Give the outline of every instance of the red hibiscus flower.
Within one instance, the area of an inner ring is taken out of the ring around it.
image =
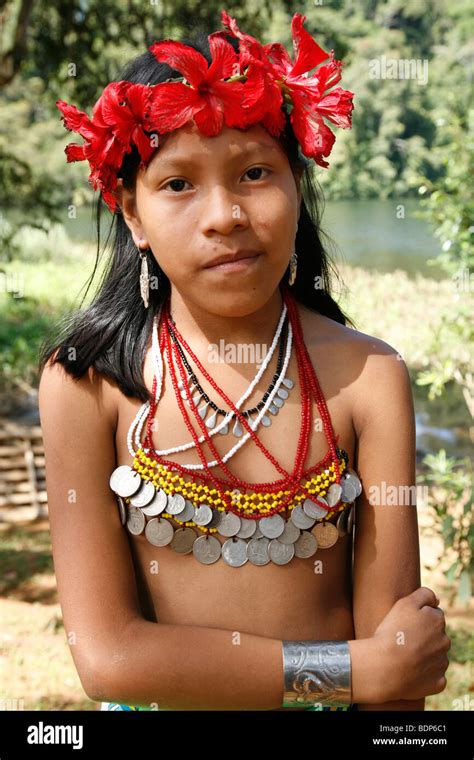
[[[286,117],[285,105],[291,106],[290,119],[303,153],[325,168],[329,164],[323,159],[331,153],[335,137],[326,120],[342,128],[350,128],[353,92],[335,86],[341,78],[341,64],[319,46],[303,27],[306,17],[296,13],[292,19],[294,61],[280,43],[262,45],[252,36],[241,32],[235,20],[223,10],[220,16],[225,29],[208,35],[211,63],[200,53],[182,42],[170,40],[152,44],[150,50],[158,61],[165,63],[182,74],[182,81],[166,81],[151,86],[124,81],[109,83],[92,109],[92,117],[61,100],[55,103],[62,113],[65,127],[80,134],[84,140],[83,146],[71,142],[65,149],[68,162],[87,160],[91,168],[89,179],[94,189],[99,189],[111,211],[115,211],[117,205],[113,192],[117,184],[117,175],[125,155],[136,145],[143,166],[147,164],[156,148],[155,133],[172,132],[192,119],[204,135],[211,136],[219,134],[224,126],[244,128],[259,122],[275,137],[284,129]],[[229,36],[239,39],[239,53],[235,51],[228,40]]]
[[[91,169],[89,180],[95,190],[100,189],[111,211],[115,211],[116,202],[111,192],[116,186],[116,175],[122,163],[124,154],[130,151],[133,144],[137,146],[143,162],[147,162],[155,150],[145,130],[150,131],[151,125],[148,119],[151,95],[151,89],[144,85],[122,81],[109,83],[93,108],[92,119],[85,113],[61,100],[55,102],[63,115],[64,123],[67,129],[78,132],[85,140],[83,146],[73,143],[66,146],[65,150],[68,162],[88,159]]]
[[[228,126],[238,126],[244,122],[240,106],[243,95],[243,83],[236,81],[223,81],[238,73],[239,59],[232,46],[216,32],[208,36],[212,61],[210,66],[203,55],[189,46],[177,41],[168,40],[154,44],[149,48],[158,61],[166,63],[181,73],[188,84],[181,82],[162,83],[154,89],[151,110],[153,122],[160,132],[168,132],[178,128],[192,118],[202,133],[208,136],[214,136],[220,133],[224,124]]]
[[[244,59],[249,65],[243,105],[250,122],[262,115],[262,123],[273,135],[281,122],[280,114],[275,113],[278,99],[275,95],[275,85],[282,90],[282,99],[292,104],[290,119],[296,136],[305,155],[312,158],[321,166],[327,167],[328,163],[322,158],[329,155],[336,137],[325,123],[323,117],[343,128],[350,128],[353,92],[339,88],[326,92],[341,79],[341,63],[322,49],[304,28],[305,17],[296,12],[292,19],[292,29],[294,56],[293,62],[282,44],[275,43],[262,46],[253,38],[240,32],[235,21],[222,11],[222,22],[229,33],[239,38],[241,47],[245,50]],[[309,72],[319,65],[313,75],[309,77]],[[329,57],[329,63],[320,66]]]

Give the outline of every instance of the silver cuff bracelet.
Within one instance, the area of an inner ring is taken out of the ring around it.
[[[351,683],[351,659],[348,641],[283,641],[282,646],[284,677],[284,690],[283,707],[293,707],[318,704],[346,705],[351,703],[352,694]]]

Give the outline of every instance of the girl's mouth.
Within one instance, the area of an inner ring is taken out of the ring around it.
[[[224,262],[208,266],[206,269],[226,273],[241,272],[253,267],[262,254],[256,252],[256,254],[231,261]]]

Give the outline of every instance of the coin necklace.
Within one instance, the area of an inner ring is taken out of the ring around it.
[[[313,556],[317,549],[332,546],[338,537],[352,530],[354,510],[352,505],[363,489],[355,471],[347,468],[348,458],[345,451],[336,447],[329,414],[312,364],[305,347],[298,315],[290,294],[285,290],[284,295],[294,332],[302,401],[302,423],[295,466],[291,474],[285,472],[259,440],[242,415],[241,421],[259,447],[286,478],[272,483],[250,484],[236,478],[230,472],[230,482],[214,477],[210,471],[196,476],[185,471],[180,465],[139,449],[133,467],[121,466],[115,469],[110,479],[110,486],[117,495],[122,522],[133,535],[140,535],[144,530],[146,539],[155,546],[169,546],[179,553],[192,553],[202,564],[211,564],[221,557],[229,566],[238,567],[248,562],[255,565],[285,564],[295,557],[305,558]],[[313,467],[303,471],[309,436],[310,410],[307,403],[311,396],[316,399],[329,443],[329,450],[325,457]],[[163,337],[175,393],[185,422],[189,422],[177,384],[172,357],[170,333],[164,328]],[[242,414],[207,375],[212,386],[238,416]],[[180,335],[179,339],[203,375],[207,374]],[[154,412],[151,405],[148,423],[148,439]],[[179,351],[174,347],[181,376],[186,370],[179,363]],[[212,534],[217,532],[228,539],[223,544]],[[185,481],[176,471],[193,476],[192,481]],[[212,449],[212,442],[204,429],[204,433]],[[329,521],[334,515],[338,518],[335,524]],[[155,374],[153,389],[155,394],[157,379]],[[296,481],[305,477],[304,486]],[[205,458],[197,442],[196,449]],[[179,526],[176,530],[171,521],[177,522]],[[209,489],[206,483],[216,486]]]

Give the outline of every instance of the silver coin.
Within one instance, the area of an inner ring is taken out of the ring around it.
[[[165,491],[161,489],[156,490],[155,494],[151,502],[147,506],[142,508],[143,513],[148,516],[152,517],[156,516],[161,513],[166,509],[167,503],[167,495]]]
[[[349,514],[349,509],[344,509],[339,516],[336,523],[336,527],[340,536],[346,535],[347,531],[347,522]]]
[[[317,519],[326,516],[328,512],[328,510],[312,501],[311,499],[307,498],[303,504],[303,510],[309,517]]]
[[[239,567],[243,565],[248,561],[247,552],[247,542],[240,538],[230,537],[222,546],[222,557],[227,564],[233,567]]]
[[[292,520],[288,519],[285,523],[284,529],[282,533],[277,539],[282,543],[287,544],[293,544],[297,541],[300,536],[301,530],[295,526]]]
[[[343,502],[351,502],[356,498],[357,494],[355,483],[351,480],[347,478],[343,478],[345,479],[341,479],[342,493],[342,498],[341,496]]]
[[[281,515],[276,513],[271,516],[262,518],[259,521],[259,526],[263,536],[272,539],[278,538],[283,533],[285,525],[285,521]]]
[[[120,518],[122,526],[123,525],[125,525],[127,521],[127,516],[125,503],[123,499],[118,494],[116,497],[119,510]]]
[[[255,531],[253,535],[252,534],[252,538],[262,538],[263,536],[263,535],[259,527],[259,521],[256,521],[257,523]]]
[[[109,484],[111,489],[117,494],[124,498],[129,497],[136,493],[142,484],[142,480],[139,473],[127,465],[122,465],[115,469],[110,477]]]
[[[352,506],[349,512],[349,515],[347,521],[347,530],[348,534],[351,534],[352,532],[353,527],[355,518],[355,508],[356,507]]]
[[[145,534],[148,541],[155,546],[166,546],[172,541],[174,533],[174,529],[170,521],[164,518],[153,518],[148,521],[145,530]]]
[[[241,525],[241,520],[239,516],[231,512],[227,512],[225,513],[221,513],[222,515],[218,528],[218,532],[223,536],[229,537],[234,536],[239,532]]]
[[[173,550],[180,554],[187,554],[191,552],[195,540],[197,540],[197,536],[192,527],[188,526],[189,527],[179,528],[174,531],[174,535],[170,545]]]
[[[168,514],[173,515],[178,515],[185,510],[186,502],[184,498],[180,493],[176,493],[168,496],[168,501],[166,510]]]
[[[301,504],[299,504],[291,510],[291,519],[295,526],[303,530],[311,528],[315,523],[315,519],[310,517],[305,513]]]
[[[221,544],[215,536],[203,535],[196,539],[193,544],[193,553],[198,561],[204,564],[211,564],[218,560],[221,555]]]
[[[357,473],[352,469],[350,468],[347,470],[348,478],[354,485],[356,489],[356,499],[362,492],[362,485]]]
[[[150,481],[142,481],[142,485],[140,489],[130,498],[130,502],[132,506],[139,507],[143,508],[150,504],[153,499],[155,495],[156,491],[154,484]]]
[[[314,555],[318,548],[317,540],[312,532],[304,530],[294,545],[295,551],[295,556],[301,558],[308,558]]]
[[[333,483],[329,488],[327,492],[325,497],[329,507],[332,507],[337,505],[341,498],[342,490],[341,485],[337,483]]]
[[[194,519],[195,510],[195,506],[191,501],[186,499],[185,502],[185,506],[183,510],[179,513],[173,516],[174,519],[180,522],[184,523],[190,521]]]
[[[197,525],[204,526],[208,525],[211,521],[213,517],[213,513],[211,507],[206,504],[201,504],[200,506],[195,508],[194,513],[193,520]]]
[[[277,390],[277,394],[280,398],[285,399],[287,399],[289,395],[288,391],[284,388],[281,388],[281,387]]]
[[[294,557],[295,551],[294,544],[290,543],[286,544],[282,543],[277,539],[274,539],[270,542],[268,550],[271,561],[279,565],[287,564]]]
[[[279,408],[282,408],[284,404],[284,400],[281,398],[276,397],[278,396],[274,396],[273,399],[272,403]]]
[[[320,502],[323,507],[328,507],[328,503],[326,499],[318,494],[314,496],[317,498],[319,504]]]
[[[223,512],[220,512],[218,509],[214,508],[212,510],[212,517],[210,521],[207,525],[208,528],[217,528],[220,523]]]
[[[270,561],[268,550],[270,540],[266,537],[262,536],[261,538],[252,538],[247,544],[247,555],[250,562],[255,565],[260,566],[267,565]]]
[[[246,519],[241,517],[241,527],[235,537],[245,539],[249,538],[255,534],[257,527],[257,520]]]
[[[145,527],[146,520],[145,517],[140,509],[133,507],[129,509],[126,526],[131,534],[136,535],[140,535]]]

